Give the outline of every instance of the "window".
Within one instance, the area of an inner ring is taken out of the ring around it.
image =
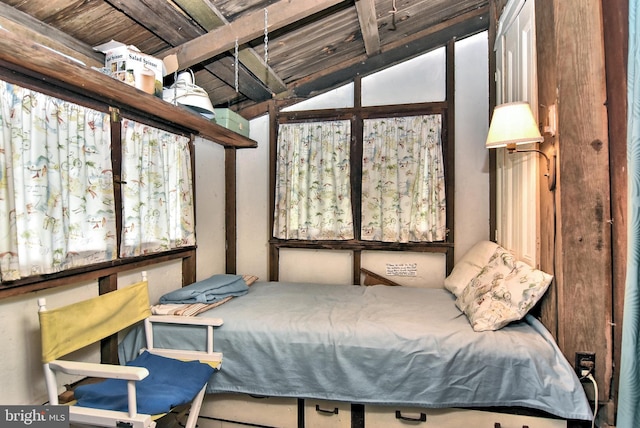
[[[0,80],[0,282],[14,281],[36,275],[49,274],[124,258],[161,252],[195,245],[195,231],[190,138],[123,118],[122,125],[112,123],[109,113],[85,107]],[[114,147],[122,147],[122,152],[112,150],[114,134],[119,139]],[[114,165],[121,165],[122,171],[114,171]],[[115,182],[114,177],[122,175],[122,181]],[[122,186],[122,192],[116,192],[118,184]],[[114,132],[114,126],[121,126],[121,130]],[[117,208],[121,200],[122,211]]]
[[[444,168],[441,139],[441,115],[421,115],[420,116],[368,119],[364,120],[363,132],[362,187],[362,219],[361,238],[365,240],[389,242],[426,242],[443,241],[446,236],[446,209]]]
[[[0,121],[2,128],[0,135],[0,261],[1,281],[13,280],[32,275],[53,273],[74,267],[111,260],[116,257],[116,235],[113,182],[110,147],[111,139],[109,115],[8,83],[0,81]]]
[[[340,120],[282,123],[278,129],[274,220],[273,236],[278,239],[317,240],[359,240],[397,243],[420,242],[437,242],[446,240],[447,226],[441,114],[428,114],[396,117],[368,118],[362,121],[362,133],[355,137],[357,149],[353,149],[350,120]],[[354,152],[363,154],[357,158],[350,159]]]
[[[195,230],[191,167],[191,159],[189,149],[189,138],[174,134],[127,119],[122,120],[122,145],[123,213],[122,243],[120,253],[121,258],[159,252],[195,244]]]
[[[276,206],[274,218],[274,237],[283,239],[324,240],[341,240],[354,238],[351,202],[350,179],[350,120],[336,121],[312,122],[284,124],[279,127],[277,172],[276,170]]]

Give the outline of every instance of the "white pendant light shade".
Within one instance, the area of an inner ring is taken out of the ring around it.
[[[214,118],[214,110],[210,98],[205,90],[194,84],[194,78],[192,70],[180,72],[173,85],[163,90],[163,99],[175,105],[179,104],[189,108],[211,120]]]

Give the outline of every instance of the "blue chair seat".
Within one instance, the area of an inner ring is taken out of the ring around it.
[[[152,414],[168,413],[172,408],[191,402],[215,371],[210,365],[194,361],[182,361],[151,354],[145,350],[141,355],[126,365],[148,368],[149,376],[136,384],[136,390],[139,413]],[[128,412],[127,381],[119,379],[108,379],[102,382],[83,385],[76,388],[74,393],[78,406]]]

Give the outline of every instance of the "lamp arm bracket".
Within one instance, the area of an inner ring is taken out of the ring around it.
[[[556,182],[556,156],[554,153],[551,159],[547,154],[542,151],[537,149],[525,149],[521,150],[508,148],[508,153],[522,153],[533,152],[541,154],[546,160],[547,166],[547,174],[548,179],[549,189],[551,191],[555,190]]]

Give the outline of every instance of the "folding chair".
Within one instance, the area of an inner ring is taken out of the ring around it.
[[[49,402],[53,405],[59,404],[59,386],[56,377],[56,372],[107,379],[101,382],[93,383],[76,388],[76,401],[70,407],[70,422],[95,426],[144,428],[155,427],[157,419],[175,407],[191,403],[186,428],[195,427],[208,380],[222,363],[222,353],[213,351],[213,329],[223,323],[222,319],[179,316],[151,315],[146,277],[143,273],[143,281],[135,284],[91,299],[47,311],[45,299],[38,299],[42,346],[42,358]],[[69,359],[69,354],[112,335],[144,320],[147,348],[142,350],[140,356],[126,365],[114,365],[73,361]],[[153,325],[159,323],[198,325],[207,330],[207,351],[189,351],[153,348]],[[153,383],[157,381],[163,382],[158,387]]]

